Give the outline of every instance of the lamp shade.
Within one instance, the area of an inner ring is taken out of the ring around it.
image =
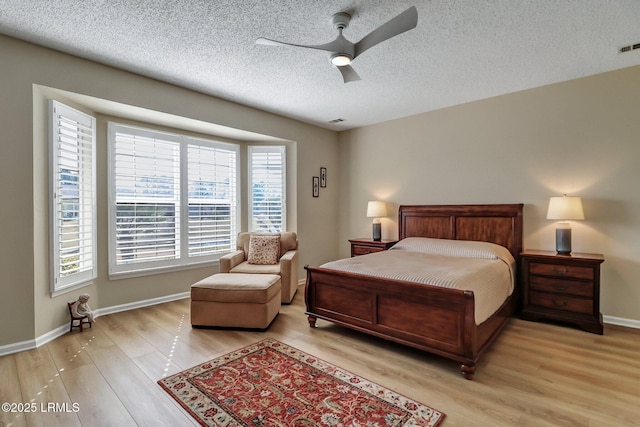
[[[581,220],[585,219],[582,205],[580,197],[570,197],[565,195],[558,197],[550,197],[547,215],[547,219],[556,220]]]
[[[381,201],[369,201],[367,208],[367,217],[375,218],[382,217],[386,217],[387,213],[386,204]]]

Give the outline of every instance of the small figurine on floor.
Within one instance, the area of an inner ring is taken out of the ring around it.
[[[78,317],[84,317],[86,316],[90,323],[94,323],[95,322],[93,313],[88,305],[88,301],[90,297],[89,294],[81,294],[76,302],[75,301],[71,307],[72,312],[73,316]]]

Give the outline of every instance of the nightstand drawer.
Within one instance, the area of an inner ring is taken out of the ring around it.
[[[568,297],[568,296],[531,291],[529,294],[529,303],[534,306],[545,307],[547,308],[584,314],[592,314],[594,309],[592,300],[588,299]]]
[[[593,281],[586,281],[566,280],[559,278],[537,276],[531,275],[529,279],[529,286],[532,291],[549,292],[561,293],[566,295],[577,296],[592,297],[594,293]]]
[[[352,248],[352,256],[355,256],[364,255],[375,252],[380,252],[384,250],[384,249],[376,247],[372,247],[364,246],[353,245]]]
[[[578,279],[593,280],[594,278],[594,273],[593,268],[571,265],[548,264],[548,263],[531,262],[529,266],[529,272],[530,274],[572,278]]]
[[[375,241],[371,239],[365,238],[361,238],[357,239],[350,239],[349,241],[351,245],[351,257],[357,256],[364,255],[376,252],[380,252],[388,249],[392,247],[398,241],[394,240],[385,240]]]

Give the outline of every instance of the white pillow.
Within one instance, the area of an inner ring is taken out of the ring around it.
[[[493,243],[476,241],[456,240],[441,239],[418,237],[410,237],[402,240],[393,246],[391,250],[403,250],[433,254],[462,257],[493,259],[501,259],[510,263],[515,261],[507,248]]]

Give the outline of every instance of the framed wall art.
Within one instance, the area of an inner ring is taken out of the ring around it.
[[[326,180],[326,176],[327,172],[326,167],[321,167],[320,170],[320,186],[324,188],[325,188],[327,183]]]
[[[312,191],[313,197],[319,197],[320,178],[316,176],[313,177],[312,187]]]

